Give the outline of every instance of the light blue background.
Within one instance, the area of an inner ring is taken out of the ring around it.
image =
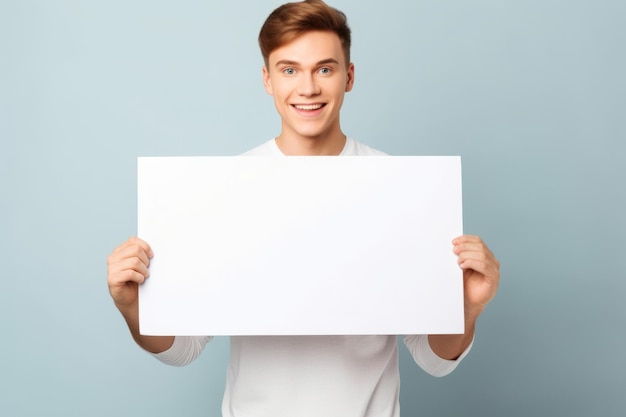
[[[392,154],[459,154],[463,157],[465,232],[482,235],[503,263],[500,292],[480,320],[474,351],[453,374],[440,380],[424,375],[401,348],[403,415],[456,416],[623,416],[626,411],[624,268],[626,186],[626,4],[622,1],[529,0],[359,1],[338,0],[331,4],[347,12],[353,29],[356,84],[344,105],[343,126],[349,135]],[[266,15],[281,1],[0,1],[0,416],[66,415],[71,416],[218,416],[229,342],[223,337],[211,343],[197,362],[182,370],[161,365],[134,345],[107,292],[105,259],[112,248],[136,232],[136,157],[140,155],[234,155],[272,137],[279,132],[279,120],[261,82],[261,58],[255,40]]]

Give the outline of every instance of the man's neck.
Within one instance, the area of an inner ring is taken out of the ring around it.
[[[288,136],[283,133],[276,138],[276,143],[281,152],[288,156],[332,156],[339,155],[344,149],[346,142],[346,137],[342,132],[338,132],[338,134],[321,138],[311,138],[295,136]]]

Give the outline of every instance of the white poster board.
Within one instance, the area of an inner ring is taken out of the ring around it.
[[[138,157],[138,236],[150,244],[154,252],[148,280],[139,288],[140,326],[143,335],[311,335],[463,333],[463,277],[452,250],[451,240],[462,233],[461,157],[374,156],[370,157],[273,157],[239,156],[233,157]]]

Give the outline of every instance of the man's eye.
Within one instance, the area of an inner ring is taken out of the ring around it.
[[[330,74],[332,70],[330,69],[332,68],[324,67],[319,70],[320,75],[321,74]]]
[[[287,75],[291,75],[295,74],[295,69],[293,68],[285,68],[283,71],[283,73]]]

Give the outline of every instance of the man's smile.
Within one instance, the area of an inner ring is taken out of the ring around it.
[[[327,104],[323,103],[318,103],[316,104],[293,104],[291,105],[297,109],[297,110],[308,111],[314,111],[319,109],[325,106]]]

